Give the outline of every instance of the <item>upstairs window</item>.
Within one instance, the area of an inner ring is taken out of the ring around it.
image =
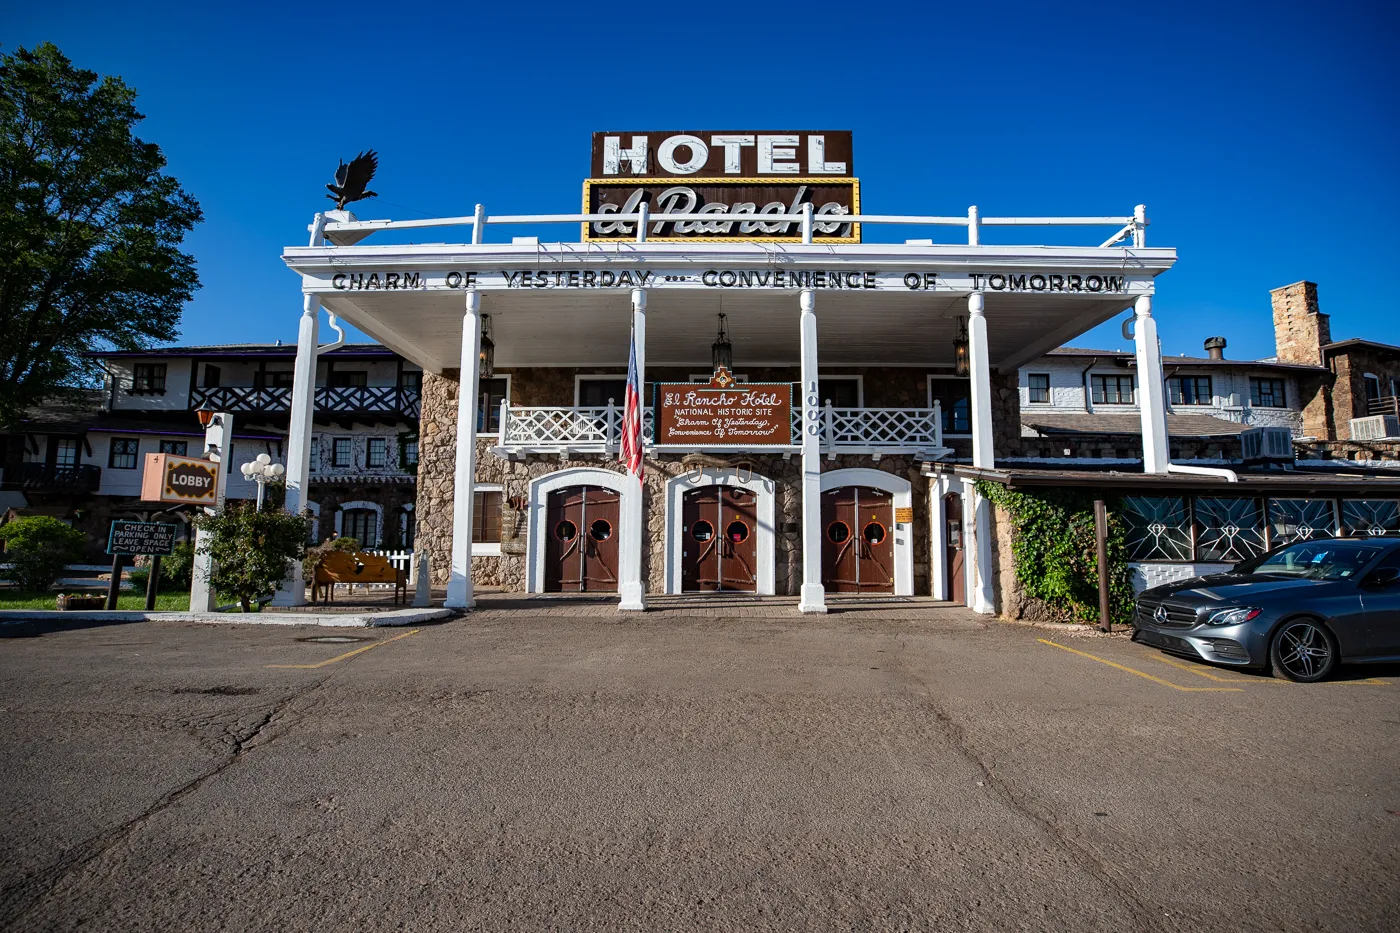
[[[484,433],[499,432],[500,426],[500,403],[508,397],[508,380],[504,378],[479,379],[478,414],[477,430]]]
[[[818,379],[818,393],[823,406],[829,402],[834,409],[852,409],[860,407],[861,381],[858,377],[826,376]]]
[[[215,388],[220,386],[221,374],[221,370],[219,366],[211,364],[205,364],[204,371],[203,387],[208,388]]]
[[[1286,407],[1285,384],[1282,378],[1250,377],[1250,385],[1251,405],[1258,407]]]
[[[166,382],[167,364],[161,363],[139,363],[134,366],[131,394],[164,394],[166,390]]]
[[[352,437],[335,437],[332,443],[332,466],[336,468],[349,468],[352,464]]]
[[[112,438],[109,455],[109,467],[115,469],[135,469],[137,465],[139,442],[138,438]]]
[[[410,471],[416,468],[419,458],[419,439],[417,434],[401,435],[400,447],[401,453],[401,465],[405,470]]]
[[[79,465],[79,440],[67,438],[56,440],[55,461],[55,467],[62,469],[71,469]]]
[[[611,402],[620,409],[625,403],[626,376],[583,377],[578,381],[577,406],[600,408],[605,407]]]
[[[1129,375],[1092,375],[1091,379],[1092,399],[1095,404],[1132,404],[1134,400],[1134,394],[1133,377]]]
[[[957,377],[930,376],[929,381],[930,406],[937,402],[941,407],[942,430],[945,435],[967,435],[971,432],[970,411],[970,379]]]
[[[1174,376],[1167,379],[1168,394],[1170,403],[1176,405],[1209,405],[1213,400],[1210,376]]]
[[[264,388],[274,389],[293,388],[295,375],[294,371],[272,371],[264,373]]]
[[[370,437],[367,442],[367,466],[373,468],[381,468],[387,465],[387,439],[382,437]]]
[[[405,370],[402,374],[401,384],[404,389],[416,392],[421,392],[422,382],[422,372],[417,370]]]
[[[159,452],[161,453],[182,456],[187,456],[188,442],[183,440],[161,440],[159,443]]]
[[[1028,401],[1032,404],[1048,404],[1050,400],[1050,374],[1040,374],[1034,373],[1027,376],[1028,392]]]

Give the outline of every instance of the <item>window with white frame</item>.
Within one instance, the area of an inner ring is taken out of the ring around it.
[[[472,534],[471,537],[473,555],[500,555],[503,496],[503,487],[492,484],[475,484],[473,496]]]
[[[477,431],[486,433],[499,432],[501,403],[508,400],[509,380],[508,376],[500,376],[489,379],[479,379],[478,414]]]
[[[1379,376],[1369,373],[1364,373],[1364,380],[1366,397],[1368,401],[1381,397],[1381,384]]]
[[[1113,375],[1091,375],[1091,383],[1092,399],[1095,404],[1132,404],[1134,399],[1133,393],[1134,381],[1132,375]]]
[[[387,438],[381,437],[372,437],[367,439],[366,460],[367,466],[371,468],[384,468],[387,464]]]

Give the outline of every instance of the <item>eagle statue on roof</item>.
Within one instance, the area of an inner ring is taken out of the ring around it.
[[[325,185],[331,193],[326,196],[336,202],[336,209],[343,210],[348,204],[361,199],[376,197],[378,193],[365,189],[377,170],[377,153],[373,150],[359,153],[348,165],[342,159],[336,172],[334,184]]]

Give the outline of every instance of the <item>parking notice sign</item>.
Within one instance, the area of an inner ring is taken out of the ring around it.
[[[111,525],[107,551],[109,555],[170,555],[173,551],[178,525],[166,523],[114,520]]]

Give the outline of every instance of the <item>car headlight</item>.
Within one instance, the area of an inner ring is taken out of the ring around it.
[[[1215,626],[1226,626],[1240,624],[1251,620],[1261,614],[1262,610],[1255,607],[1232,607],[1215,610],[1207,616],[1205,624]]]

